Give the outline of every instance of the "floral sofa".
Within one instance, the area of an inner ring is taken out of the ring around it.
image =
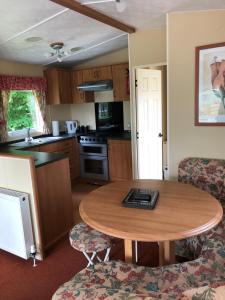
[[[225,210],[225,160],[217,159],[193,158],[186,158],[179,163],[178,170],[178,181],[184,183],[188,183],[200,188],[208,192],[212,195],[219,200],[224,210]],[[203,245],[205,241],[211,233],[213,231],[217,231],[217,226],[210,231],[204,234],[197,236],[184,240],[176,242],[176,254],[183,257],[190,259],[194,259],[199,257]],[[225,222],[225,214],[223,217],[222,224]]]
[[[108,300],[143,299],[147,300],[154,299],[165,299],[169,300],[182,299],[202,300],[225,299],[225,218],[216,227],[199,238],[180,241],[177,245],[177,249],[180,255],[187,254],[197,258],[194,260],[178,264],[155,268],[143,267],[125,263],[120,261],[114,261],[97,264],[90,268],[86,268],[77,274],[69,281],[61,286],[54,294],[52,300],[80,300],[87,299]],[[225,196],[224,198],[225,161],[212,159],[189,158],[182,161],[179,166],[179,181],[193,184],[208,191],[224,204]]]

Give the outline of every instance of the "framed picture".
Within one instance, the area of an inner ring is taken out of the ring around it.
[[[225,41],[224,43],[214,44],[202,46],[196,48],[195,77],[195,125],[200,126],[225,126]]]

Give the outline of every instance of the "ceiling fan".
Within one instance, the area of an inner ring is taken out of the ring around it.
[[[51,52],[46,53],[45,56],[48,58],[54,57],[56,58],[58,62],[62,62],[62,59],[70,54],[62,48],[64,48],[64,43],[62,42],[54,42],[49,45],[51,49]]]
[[[126,9],[127,5],[125,1],[123,0],[81,0],[81,4],[84,5],[97,4],[111,2],[115,2],[116,8],[116,10],[120,13],[121,13]]]
[[[55,57],[58,62],[62,62],[63,58],[64,58],[71,55],[75,52],[79,51],[83,48],[81,47],[76,47],[72,48],[69,50],[64,50],[64,46],[65,46],[63,42],[58,41],[56,42],[50,43],[50,45],[49,45],[52,51],[45,54],[46,57],[48,58]]]

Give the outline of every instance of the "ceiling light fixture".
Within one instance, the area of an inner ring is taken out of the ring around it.
[[[41,41],[42,39],[43,38],[39,37],[33,36],[35,37],[29,37],[25,39],[26,42],[30,42],[33,43]]]
[[[83,5],[97,4],[111,2],[115,2],[117,11],[120,13],[121,13],[126,9],[127,5],[125,1],[123,0],[82,0],[81,3]]]
[[[50,46],[54,51],[55,52],[50,52],[46,54],[46,57],[50,58],[51,57],[56,56],[56,58],[58,62],[62,62],[62,59],[68,55],[68,52],[64,50],[63,51],[64,43],[62,42],[54,42],[50,44]]]

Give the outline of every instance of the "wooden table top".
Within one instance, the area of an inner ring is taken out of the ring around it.
[[[82,201],[80,205],[80,215],[85,222],[97,230],[115,237],[126,239],[142,241],[169,241],[181,239],[202,233],[212,228],[219,223],[223,215],[223,211],[219,202],[212,196],[208,193],[191,185],[170,181],[148,180],[137,180],[135,181],[128,181],[111,183],[89,193]],[[145,188],[150,188],[159,190],[159,198],[156,207],[152,210],[129,208],[123,207],[121,203],[128,192],[132,187]]]

